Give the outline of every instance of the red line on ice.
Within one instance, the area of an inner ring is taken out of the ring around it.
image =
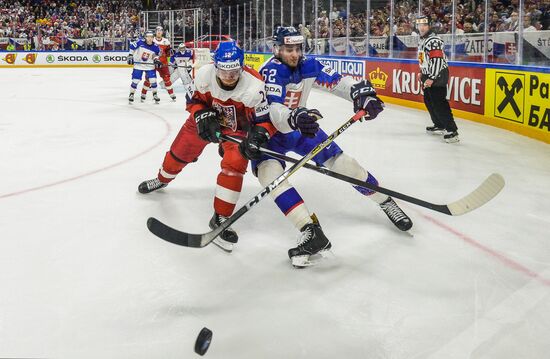
[[[495,258],[507,267],[514,270],[522,273],[534,279],[547,286],[550,286],[550,280],[542,277],[537,273],[499,252],[482,244],[479,242],[442,222],[417,210],[414,210],[424,218],[439,227],[451,233],[465,242],[470,245]]]
[[[144,111],[151,114],[157,118],[163,121],[165,125],[166,131],[163,137],[153,145],[135,155],[120,161],[104,167],[88,172],[72,177],[47,184],[18,191],[1,195],[0,194],[0,199],[19,195],[51,187],[69,182],[76,180],[101,172],[105,171],[110,169],[127,163],[151,151],[165,141],[169,135],[171,131],[169,123],[162,117],[148,111]]]

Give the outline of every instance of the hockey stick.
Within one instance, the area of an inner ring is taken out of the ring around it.
[[[286,170],[236,212],[227,219],[212,231],[201,234],[193,234],[180,231],[164,224],[155,218],[150,217],[147,222],[148,229],[154,234],[164,240],[179,245],[189,247],[200,248],[204,247],[214,240],[218,235],[250,210],[278,186],[331,143],[343,132],[354,123],[368,115],[364,110],[360,110],[327,138],[296,163]]]
[[[134,64],[143,65],[155,66],[156,68],[156,64],[155,63],[143,62],[133,62],[132,65]],[[176,68],[179,67],[173,64],[161,64],[160,68],[161,67],[171,67]]]
[[[468,195],[460,199],[449,204],[435,204],[375,185],[330,170],[324,167],[320,167],[314,164],[306,163],[304,167],[334,178],[381,193],[394,197],[413,204],[439,212],[447,215],[456,216],[462,215],[478,208],[486,203],[496,196],[502,189],[505,183],[503,178],[500,174],[494,173],[487,177],[481,185]],[[267,155],[274,158],[293,163],[298,163],[297,159],[282,154],[262,147],[260,150]],[[221,139],[235,143],[240,143],[240,140],[226,135],[220,135]]]

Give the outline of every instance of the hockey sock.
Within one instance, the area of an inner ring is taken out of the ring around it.
[[[291,186],[287,180],[286,180],[273,190],[270,194],[281,211],[292,223],[299,230],[308,223],[312,223],[311,215],[303,200],[294,187]],[[263,162],[259,165],[257,170],[258,174],[258,178],[262,186],[266,186],[284,171],[282,166],[278,161],[272,160],[268,160]]]
[[[159,169],[158,178],[161,182],[167,184],[171,182],[181,171],[188,163],[179,159],[173,155],[171,151],[166,153],[161,169]]]
[[[174,92],[173,87],[172,89],[172,84],[170,80],[170,79],[163,81],[165,82],[165,86],[168,93],[168,94],[172,95]]]
[[[217,178],[217,183],[214,202],[214,208],[215,212],[223,216],[228,217],[232,214],[239,198],[242,187],[243,179],[243,174],[226,169],[222,169]]]
[[[131,87],[130,91],[131,93],[135,93],[135,92],[140,81],[139,79],[132,79]]]
[[[371,184],[378,185],[378,181],[373,175],[369,173],[353,158],[344,153],[343,153],[331,158],[324,163],[324,166],[336,172],[367,182]],[[387,200],[389,196],[375,192],[367,188],[359,186],[353,186],[357,191],[371,199],[376,203],[380,204]]]
[[[149,89],[150,89],[150,85],[151,85],[149,81],[147,80],[146,79],[142,88],[142,92],[141,90],[142,95],[146,95]]]

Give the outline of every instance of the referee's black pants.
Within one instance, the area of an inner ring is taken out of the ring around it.
[[[447,98],[447,84],[449,76],[448,68],[445,68],[434,82],[432,86],[424,89],[424,102],[430,114],[431,119],[435,126],[444,129],[449,132],[454,132],[458,130]],[[422,73],[421,80],[423,84],[428,79],[428,76]]]
[[[449,132],[454,132],[458,130],[447,98],[447,86],[433,86],[424,89],[424,102],[430,114],[432,121],[436,127],[443,128]]]

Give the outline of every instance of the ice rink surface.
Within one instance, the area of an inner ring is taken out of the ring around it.
[[[298,270],[291,267],[286,253],[295,243],[297,233],[268,198],[234,225],[241,239],[231,255],[212,245],[202,249],[181,248],[156,238],[146,229],[146,219],[151,215],[181,229],[204,233],[208,228],[220,158],[215,145],[209,145],[198,162],[187,167],[167,189],[146,196],[136,193],[138,183],[154,177],[173,138],[186,118],[182,86],[177,86],[178,102],[170,102],[165,91],[160,91],[161,104],[145,103],[127,104],[131,70],[123,69],[2,69],[0,133],[0,229],[0,357],[57,358],[194,358],[194,340],[203,326],[215,333],[207,358],[455,358],[544,359],[550,351],[550,146],[506,131],[458,119],[461,144],[449,145],[423,131],[429,121],[425,112],[390,105],[376,120],[354,125],[338,138],[339,145],[377,176],[383,186],[436,203],[452,202],[471,191],[491,172],[501,173],[507,181],[503,192],[482,208],[460,217],[451,217],[399,202],[415,223],[410,236],[395,229],[379,208],[344,183],[301,168],[291,179],[332,240],[334,258],[318,267]],[[351,104],[332,95],[314,91],[308,104],[323,112],[322,128],[331,133],[352,114]],[[241,204],[261,189],[250,171],[245,179]]]

